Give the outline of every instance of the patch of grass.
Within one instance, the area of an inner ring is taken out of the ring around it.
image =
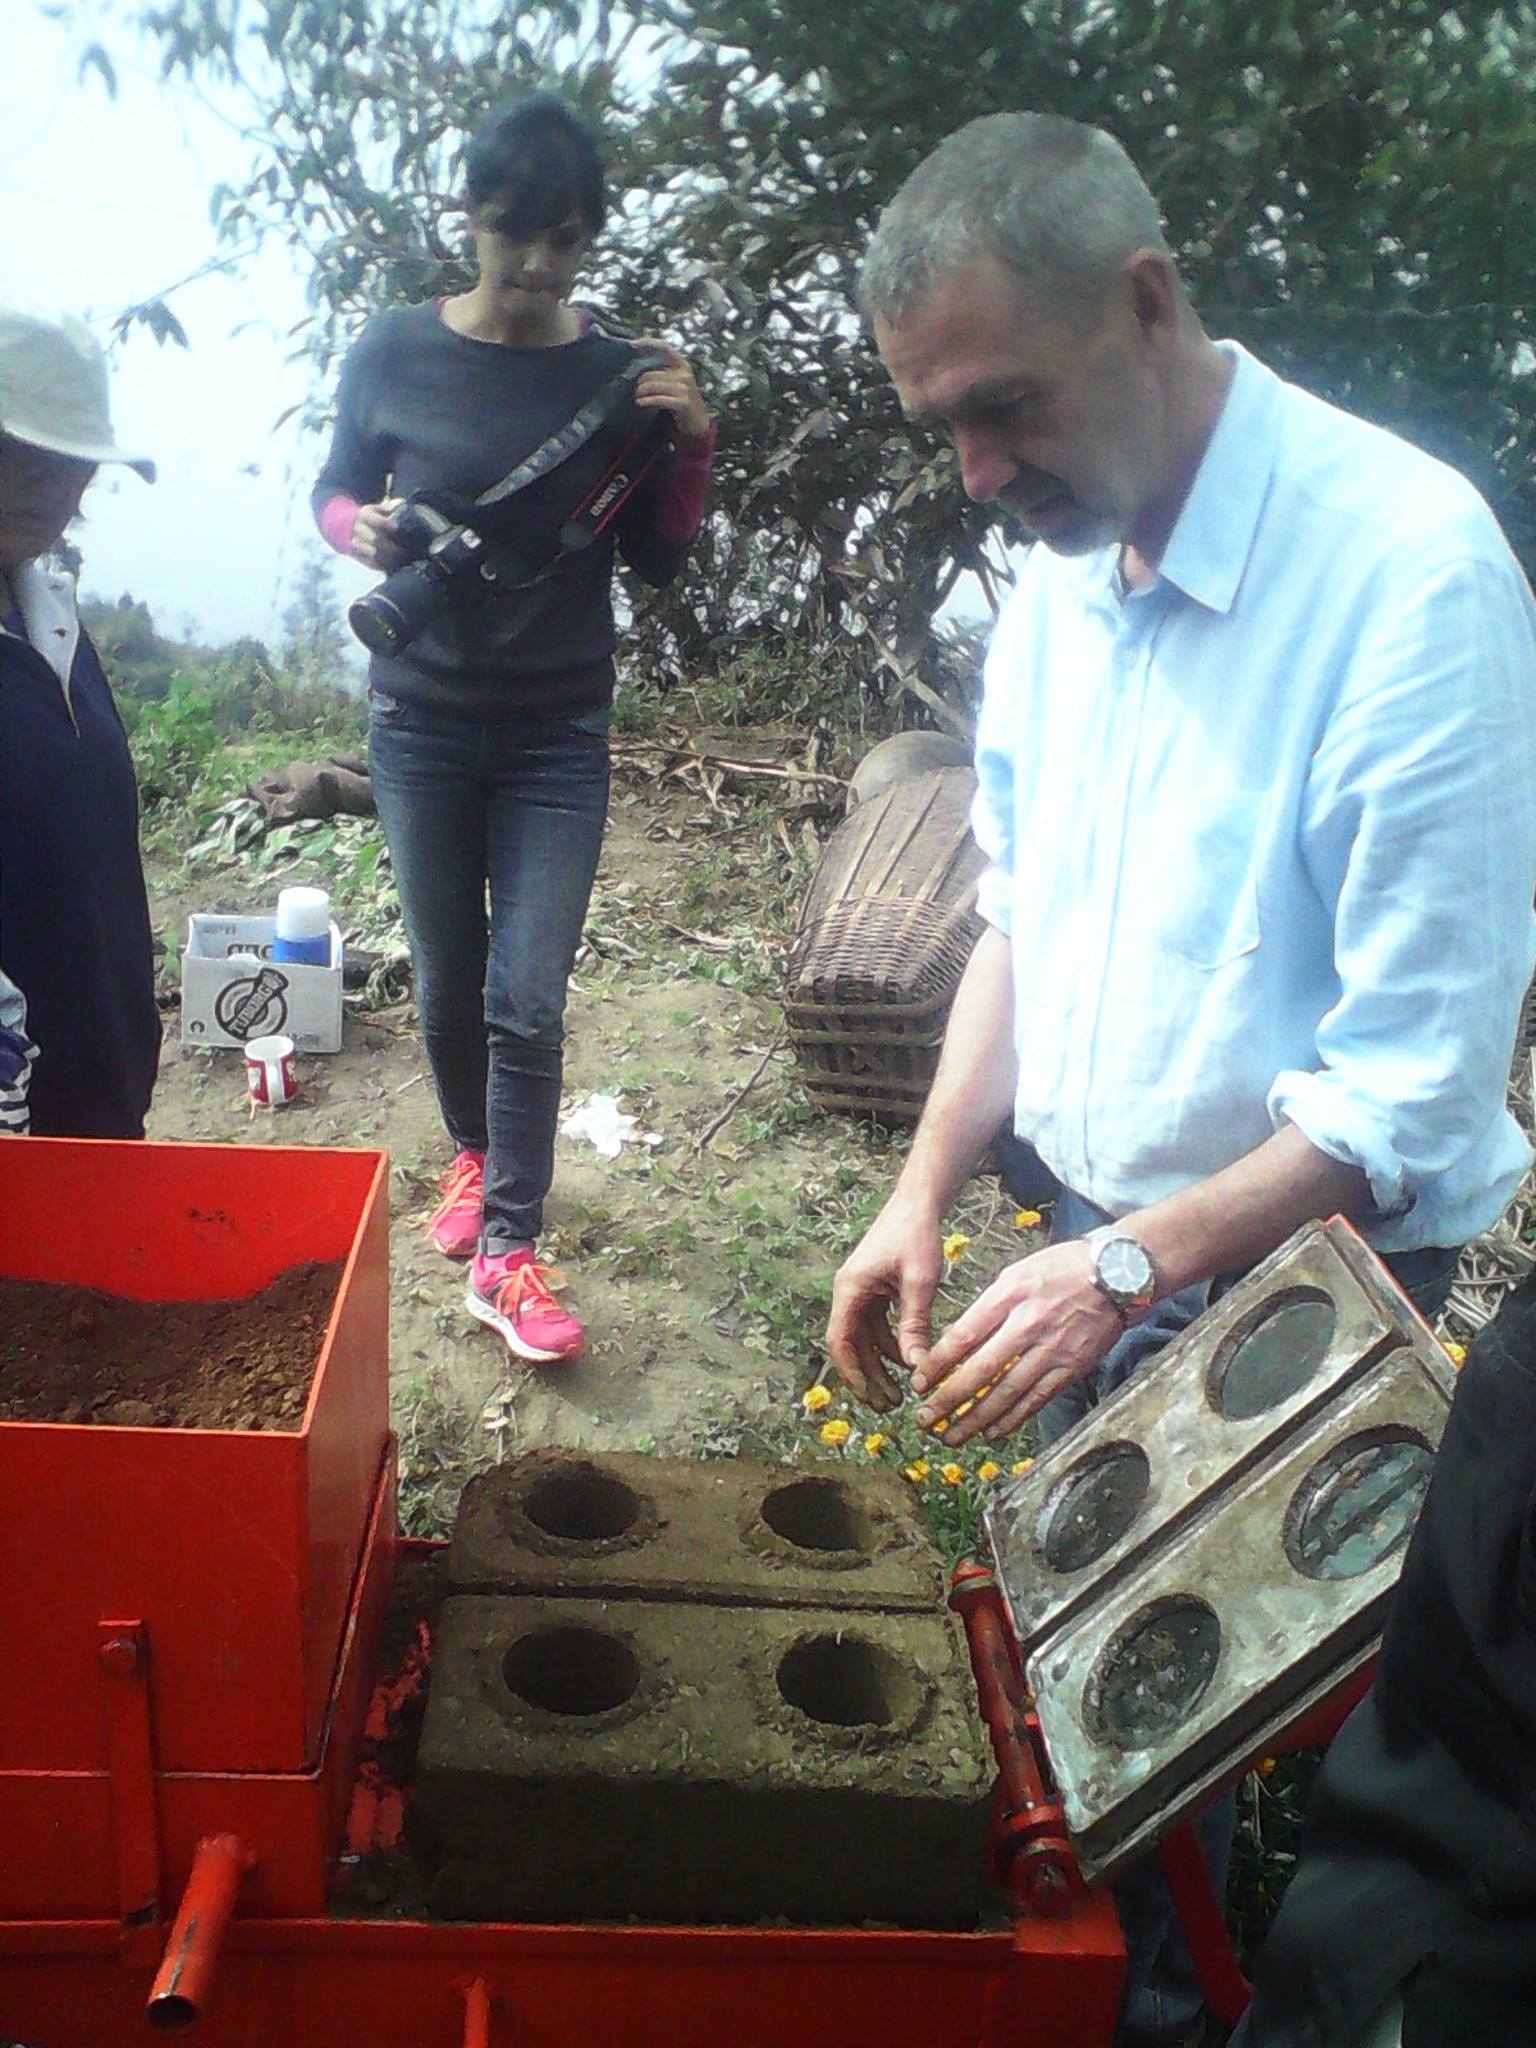
[[[390,1401],[399,1441],[399,1506],[401,1531],[410,1536],[444,1539],[451,1534],[462,1490],[472,1476],[498,1461],[497,1440],[466,1431],[464,1415],[435,1374],[427,1371],[394,1388]]]

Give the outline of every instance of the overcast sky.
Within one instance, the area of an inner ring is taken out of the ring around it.
[[[308,393],[307,371],[290,363],[286,333],[305,312],[304,288],[281,250],[270,246],[259,258],[175,292],[170,300],[193,345],[159,347],[142,327],[113,351],[113,414],[120,442],[155,458],[161,474],[152,488],[126,470],[103,470],[86,500],[86,519],[75,535],[85,557],[81,583],[88,593],[114,598],[125,591],[148,601],[163,631],[222,641],[245,632],[278,641],[288,582],[313,534],[306,497],[320,451],[291,423],[277,429],[278,416]],[[219,254],[207,207],[215,183],[236,180],[249,155],[239,136],[186,93],[160,85],[146,49],[114,44],[120,87],[114,102],[95,73],[80,82],[70,36],[28,0],[0,0],[6,14],[0,88],[0,234],[7,291],[84,313],[105,342],[116,313],[172,286]],[[343,598],[368,583],[367,574],[336,560],[335,588]]]

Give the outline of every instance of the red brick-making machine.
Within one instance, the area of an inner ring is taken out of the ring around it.
[[[380,1152],[31,1140],[5,1147],[0,1211],[0,1475],[11,1531],[0,1597],[10,1667],[0,1697],[0,2039],[39,2048],[117,2048],[177,2030],[217,2048],[804,2048],[874,2038],[885,2048],[1099,2048],[1111,2040],[1124,1956],[1107,1880],[1134,1854],[1162,1855],[1214,2009],[1234,2017],[1246,1994],[1188,1816],[1267,1752],[1325,1731],[1361,1688],[1450,1398],[1449,1362],[1342,1224],[1307,1230],[1204,1317],[1165,1360],[1003,1493],[989,1518],[993,1559],[944,1578],[910,1487],[864,1461],[789,1466],[534,1450],[473,1480],[447,1545],[399,1536],[388,1404],[387,1162]],[[298,1282],[321,1302],[296,1384],[269,1371],[261,1322],[294,1321]]]

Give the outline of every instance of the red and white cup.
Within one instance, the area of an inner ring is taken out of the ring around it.
[[[286,1105],[298,1095],[298,1084],[293,1067],[295,1045],[287,1036],[272,1035],[249,1040],[244,1049],[248,1095],[254,1105],[274,1108]]]

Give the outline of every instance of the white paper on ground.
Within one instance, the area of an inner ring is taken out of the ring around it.
[[[659,1134],[641,1131],[636,1116],[621,1110],[617,1096],[594,1092],[567,1112],[560,1122],[560,1134],[571,1139],[587,1139],[604,1158],[616,1158],[626,1143],[639,1143],[654,1146],[662,1142]]]

